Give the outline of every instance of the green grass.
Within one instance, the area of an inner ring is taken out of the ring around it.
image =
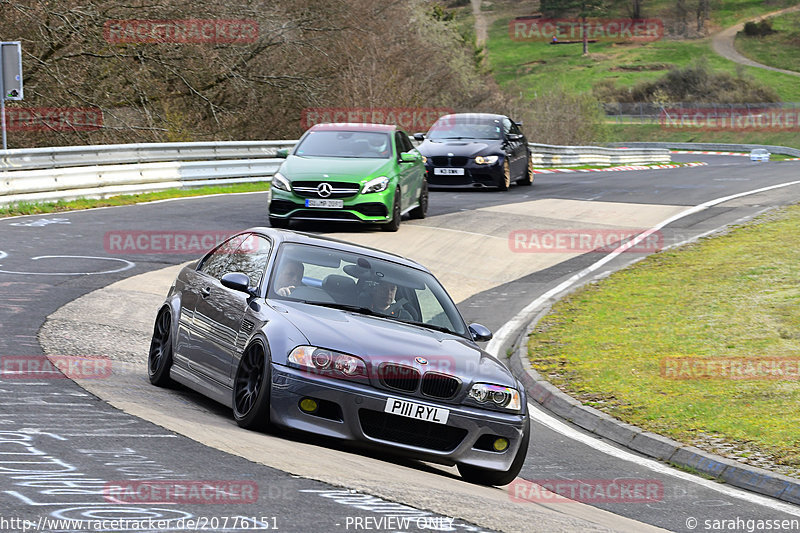
[[[800,11],[771,18],[772,26],[776,33],[760,37],[749,37],[742,34],[737,35],[735,44],[738,51],[749,58],[764,64],[778,68],[800,72]],[[800,85],[800,79],[796,82]]]
[[[694,361],[712,358],[798,357],[800,350],[800,248],[791,245],[800,239],[800,205],[772,212],[722,235],[676,250],[658,253],[598,283],[589,285],[557,303],[549,315],[542,319],[529,339],[531,365],[552,382],[585,403],[642,428],[689,443],[699,444],[709,435],[770,457],[773,462],[800,474],[800,383],[796,380],[664,379],[660,365],[665,358],[681,357]]]
[[[186,189],[168,189],[156,192],[116,196],[105,199],[80,199],[68,201],[46,202],[39,203],[23,202],[0,207],[0,217],[39,214],[94,208],[99,207],[127,205],[165,199],[217,194],[265,191],[269,189],[269,182],[259,182],[222,186],[211,186]]]
[[[738,69],[775,89],[783,101],[800,101],[800,82],[793,76],[751,67],[742,67],[711,52],[710,39],[686,41],[666,40],[637,44],[591,43],[588,56],[581,56],[581,44],[553,46],[545,42],[520,42],[511,40],[508,34],[508,22],[512,17],[500,17],[489,28],[488,54],[490,65],[497,81],[502,85],[514,84],[520,88],[526,96],[531,97],[557,83],[580,92],[590,91],[594,85],[603,80],[613,80],[619,87],[627,87],[642,81],[651,81],[662,77],[671,66],[685,66],[702,56],[706,56],[710,67],[715,70],[725,71],[735,74]],[[661,68],[661,70],[627,70],[640,67],[649,68]]]
[[[711,142],[741,144],[763,144],[792,147],[800,149],[800,135],[796,132],[761,131],[757,132],[751,131],[700,131],[688,129],[663,129],[659,124],[620,124],[610,123],[607,128],[608,142],[615,142]]]

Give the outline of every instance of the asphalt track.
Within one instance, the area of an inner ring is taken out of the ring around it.
[[[255,518],[264,530],[275,524],[280,531],[358,530],[356,518],[377,520],[391,516],[423,517],[429,521],[411,522],[406,530],[430,530],[436,518],[455,518],[453,530],[636,530],[645,524],[676,531],[704,530],[704,520],[753,520],[800,519],[800,508],[673,472],[604,443],[608,450],[598,451],[595,439],[568,437],[562,427],[537,417],[528,458],[519,477],[529,480],[578,480],[585,483],[633,478],[650,481],[664,488],[659,502],[591,503],[595,507],[644,523],[637,524],[587,512],[578,504],[514,502],[514,511],[530,528],[506,527],[474,510],[449,512],[448,494],[428,490],[427,499],[395,497],[379,500],[369,495],[348,493],[348,483],[332,484],[296,476],[217,450],[116,410],[68,380],[14,379],[4,375],[0,385],[0,478],[0,530],[23,530],[1,520],[57,518],[167,517],[174,530],[180,517],[217,516],[216,530],[242,530],[242,517]],[[0,241],[0,355],[31,356],[43,353],[36,336],[46,318],[68,303],[117,281],[189,260],[192,256],[169,254],[110,255],[103,242],[107,231],[184,230],[211,228],[230,232],[265,223],[264,195],[254,194],[166,202],[119,208],[1,220]],[[449,231],[445,223],[480,212],[467,229],[480,232],[492,209],[508,212],[537,200],[596,203],[597,207],[617,204],[669,207],[694,205],[716,198],[800,178],[800,162],[753,164],[742,157],[675,155],[674,160],[706,160],[710,166],[684,169],[539,176],[533,188],[514,188],[507,193],[479,192],[437,192],[432,195],[430,217],[422,223]],[[121,505],[105,502],[100,488],[111,480],[153,479],[249,481],[259,488],[256,504]],[[596,260],[599,254],[582,254],[473,294],[458,303],[467,321],[479,321],[496,330],[538,296]],[[663,230],[666,245],[751,217],[771,207],[800,200],[800,185],[734,200],[680,220]],[[344,471],[373,460],[431,484],[461,483],[449,473],[423,464],[363,456],[332,443],[291,435],[259,436],[303,449],[302,459],[313,465],[315,450]],[[170,400],[227,420],[229,413],[188,393],[177,391]],[[395,531],[397,524],[360,521],[361,529]],[[503,489],[474,488],[477,495],[495,499]],[[392,239],[386,234],[361,229],[361,238]],[[622,257],[606,266],[610,271],[633,259]],[[407,501],[429,501],[415,510],[403,504]],[[696,529],[686,526],[691,517],[700,521]],[[79,529],[49,527],[50,532]],[[461,517],[474,516],[473,524]]]

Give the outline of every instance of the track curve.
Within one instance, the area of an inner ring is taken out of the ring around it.
[[[749,164],[657,171],[538,177],[534,188],[516,188],[505,194],[474,192],[434,193],[430,219],[403,225],[397,239],[388,240],[385,234],[362,230],[342,237],[403,253],[430,266],[453,294],[467,320],[481,321],[496,330],[528,303],[591,262],[593,254],[515,254],[509,250],[508,231],[533,227],[645,228],[687,207],[713,198],[779,182],[800,175],[800,164],[779,163],[760,166],[756,177]],[[664,488],[664,497],[656,503],[594,503],[617,517],[578,504],[522,503],[512,501],[506,491],[469,486],[439,468],[418,464],[396,464],[338,450],[337,444],[255,434],[235,436],[255,448],[267,441],[274,448],[271,461],[286,460],[294,464],[274,463],[279,471],[269,471],[269,483],[286,487],[287,498],[267,502],[283,510],[284,530],[304,531],[329,530],[338,520],[343,530],[349,507],[323,505],[323,519],[294,506],[298,494],[323,494],[341,485],[384,496],[388,502],[403,502],[469,523],[498,530],[530,531],[532,520],[546,530],[640,530],[645,526],[630,519],[678,531],[685,530],[689,510],[709,517],[744,516],[758,518],[797,517],[792,511],[752,503],[680,477],[656,471],[641,462],[596,450],[589,440],[575,440],[544,424],[537,425],[522,476],[526,479],[603,480],[631,477],[658,480]],[[143,274],[192,259],[191,255],[148,254],[119,256],[136,264],[128,272],[63,280],[0,273],[0,291],[6,299],[3,350],[8,355],[40,354],[35,334],[40,324],[62,306],[99,288],[91,308],[67,307],[52,317],[56,337],[43,333],[43,344],[55,338],[62,353],[106,353],[103,338],[119,332],[119,319],[128,325],[114,341],[121,360],[132,360],[139,349],[126,350],[125,344],[141,342],[141,328],[150,329],[151,323],[124,309],[145,309],[164,292],[156,284],[130,278],[111,289],[108,285],[130,274]],[[70,225],[5,227],[3,267],[24,272],[25,260],[46,248],[48,253],[108,254],[103,242],[107,231],[163,229],[192,231],[204,226],[233,232],[264,221],[264,195],[218,197],[67,214]],[[119,361],[126,393],[117,405],[123,409],[148,408],[190,431],[198,430],[186,421],[203,416],[204,428],[230,429],[230,414],[188,393],[167,393],[163,398],[142,383],[141,372]],[[757,214],[769,206],[800,200],[800,189],[738,199],[691,216],[664,229],[665,239],[682,238]],[[154,437],[125,437],[140,442],[137,455],[160,454],[163,449],[152,442],[180,439],[182,449],[193,446],[172,434],[133,419],[138,431]],[[27,420],[28,427],[65,433],[64,406],[44,399],[39,426]],[[281,474],[279,470],[295,471],[304,484],[320,470],[314,460],[322,454],[333,464],[328,481],[309,489],[297,489],[295,479]],[[203,461],[183,466],[185,458],[172,449],[161,459],[177,473],[203,472]],[[196,439],[239,456],[247,453],[205,429]],[[98,413],[113,419],[113,409],[78,396],[88,423]],[[4,404],[0,414],[5,427],[18,427],[22,420]],[[83,394],[63,382],[47,384],[48,393]],[[219,451],[202,452],[225,464],[239,460]],[[91,326],[87,336],[76,338],[73,321]],[[481,257],[502,258],[482,267],[474,260],[478,249]],[[21,390],[4,379],[0,387],[18,396]],[[0,504],[4,509],[16,500],[7,494],[0,496]],[[474,269],[452,268],[471,256]],[[161,404],[189,413],[193,418],[181,418]],[[337,502],[330,492],[314,502]],[[421,489],[409,492],[406,480],[412,480]],[[387,470],[404,480],[394,485]],[[75,465],[92,462],[77,454]],[[42,398],[34,396],[23,405],[33,405]],[[249,469],[230,468],[235,476]],[[606,267],[615,269],[622,264],[613,262]],[[317,490],[324,492],[301,493],[297,490]],[[97,434],[97,426],[83,432]],[[171,281],[170,272],[160,278]]]

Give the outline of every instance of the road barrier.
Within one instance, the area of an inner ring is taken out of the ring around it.
[[[677,150],[700,151],[743,152],[749,153],[753,149],[761,148],[766,149],[774,154],[780,154],[795,157],[800,157],[800,149],[782,146],[757,144],[737,144],[715,143],[673,142],[631,142],[627,143],[608,143],[608,147],[618,147],[622,146],[639,149],[658,148]]]
[[[269,181],[283,160],[276,157],[278,149],[293,148],[297,140],[235,141],[176,143],[152,143],[55,147],[5,150],[0,152],[0,205],[24,202],[35,202],[107,197],[122,194],[131,194],[177,188]],[[619,149],[594,146],[556,146],[530,143],[535,166],[554,166],[604,165],[665,162],[670,160],[669,151],[663,148]]]

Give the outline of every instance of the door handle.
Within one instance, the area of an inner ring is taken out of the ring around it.
[[[210,287],[207,287],[200,290],[200,293],[203,298],[205,298],[209,296],[211,291]]]

